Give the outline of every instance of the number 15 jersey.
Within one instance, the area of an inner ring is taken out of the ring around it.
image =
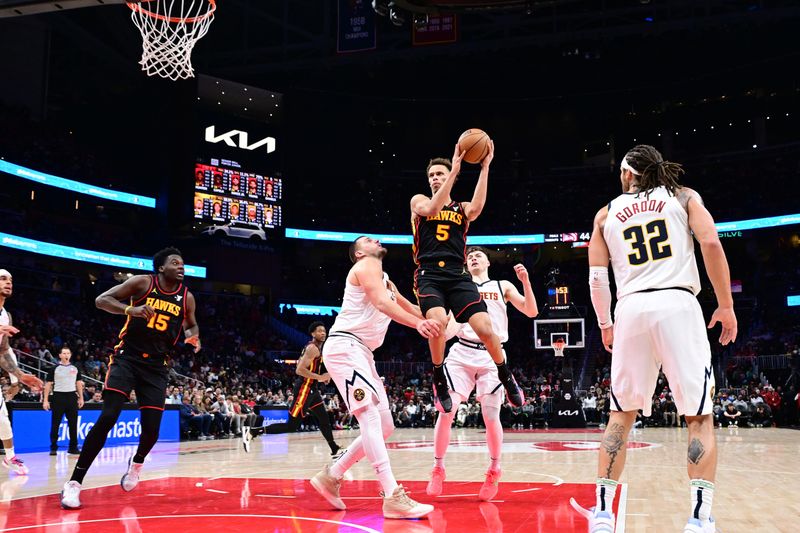
[[[168,356],[179,337],[185,316],[185,307],[187,288],[182,282],[175,291],[167,292],[160,287],[157,276],[151,275],[150,286],[147,292],[139,300],[130,302],[132,306],[149,305],[155,309],[155,315],[149,319],[139,318],[128,316],[127,320],[119,335],[120,341],[116,348],[129,348],[148,357],[162,358]]]
[[[688,212],[672,194],[663,187],[652,189],[649,195],[642,193],[624,193],[610,202],[603,232],[610,254],[613,273],[617,291],[617,299],[632,293],[656,289],[685,288],[697,295],[700,290],[699,274],[695,257],[693,237],[688,222]]]

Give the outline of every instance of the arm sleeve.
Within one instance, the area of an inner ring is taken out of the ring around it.
[[[607,329],[614,325],[611,316],[611,302],[612,298],[610,289],[610,285],[607,267],[590,267],[589,281],[591,298],[592,303],[598,320],[598,324],[601,329]]]

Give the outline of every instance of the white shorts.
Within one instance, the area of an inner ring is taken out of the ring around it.
[[[702,311],[695,296],[682,290],[664,290],[644,293],[633,293],[622,298],[616,306],[611,371],[611,411],[635,411],[641,409],[644,416],[649,416],[660,367],[665,374],[676,403],[679,414],[690,416],[708,415],[712,412],[715,380],[711,363],[711,353]]]
[[[496,365],[487,351],[470,347],[456,341],[451,347],[445,360],[444,367],[449,389],[461,396],[464,400],[468,400],[473,389],[476,389],[476,398],[482,405],[489,406],[501,407],[505,398],[505,392],[499,379]]]
[[[358,340],[337,336],[327,338],[322,350],[322,361],[340,393],[345,400],[348,409],[352,414],[370,403],[376,405],[380,409],[389,409],[390,405],[382,380],[377,371],[372,352]]]

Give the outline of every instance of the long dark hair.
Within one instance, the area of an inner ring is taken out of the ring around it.
[[[626,153],[624,157],[628,164],[641,174],[635,177],[639,187],[639,191],[648,195],[654,189],[661,186],[665,187],[671,195],[675,195],[676,191],[682,187],[677,179],[685,173],[681,164],[664,160],[663,156],[657,149],[650,145],[637,145]]]

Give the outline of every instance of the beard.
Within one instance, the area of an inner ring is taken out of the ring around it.
[[[383,260],[383,259],[386,255],[388,251],[386,248],[382,247],[380,248],[379,248],[375,255],[378,259]]]

